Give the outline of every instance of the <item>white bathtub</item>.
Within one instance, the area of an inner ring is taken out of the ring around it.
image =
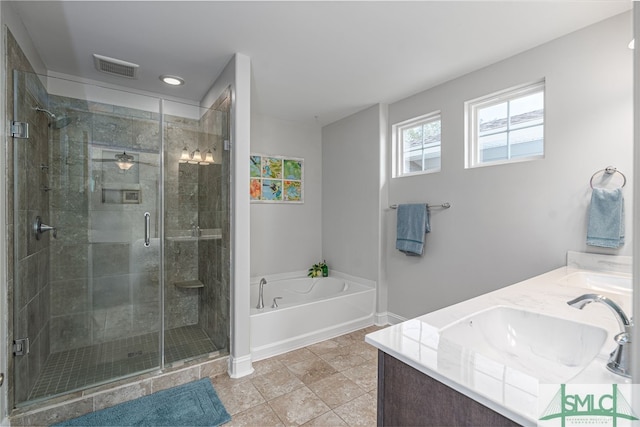
[[[254,361],[266,358],[372,325],[374,320],[375,302],[375,282],[335,273],[331,277],[314,279],[308,278],[279,276],[265,277],[267,281],[263,292],[264,309],[257,309],[259,289],[258,284],[260,278],[252,278],[251,291],[251,353]],[[278,308],[272,308],[274,297],[283,297],[277,300]]]

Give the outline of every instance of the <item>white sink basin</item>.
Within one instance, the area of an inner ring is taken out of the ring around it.
[[[606,330],[589,325],[514,308],[497,306],[474,314],[443,328],[440,332],[439,346],[459,348],[456,354],[466,358],[472,357],[477,354],[510,368],[523,372],[542,381],[557,382],[566,381],[579,373],[598,355],[607,337]]]
[[[595,291],[610,292],[627,295],[631,294],[632,290],[632,280],[630,275],[621,275],[609,274],[585,271],[571,273],[559,280],[559,284],[566,286],[578,287],[591,289]]]

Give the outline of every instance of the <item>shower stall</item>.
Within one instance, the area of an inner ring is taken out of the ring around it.
[[[229,137],[231,94],[228,88],[211,107],[199,106],[21,71],[14,71],[7,86],[13,148],[13,191],[9,198],[14,207],[9,247],[14,280],[10,289],[13,323],[9,332],[14,354],[9,363],[13,377],[13,406],[21,406],[78,390],[151,371],[157,371],[186,360],[227,356],[229,348],[230,248],[230,164]]]

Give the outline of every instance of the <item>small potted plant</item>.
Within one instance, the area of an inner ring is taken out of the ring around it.
[[[308,273],[308,277],[314,278],[323,276],[322,275],[322,269],[321,265],[319,263],[315,264],[314,264],[309,268]]]
[[[308,277],[314,278],[319,277],[328,277],[328,267],[325,261],[323,260],[322,262],[314,264],[308,271]]]

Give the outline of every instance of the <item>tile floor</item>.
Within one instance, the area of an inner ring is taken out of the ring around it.
[[[232,418],[231,422],[225,426],[376,426],[377,380],[377,349],[364,342],[364,336],[381,328],[374,325],[367,328],[254,363],[255,373],[243,378],[232,379],[226,374],[212,378],[213,385]]]
[[[159,364],[159,340],[157,332],[144,335],[122,339],[51,354],[47,359],[41,373],[30,394],[29,399],[36,399],[86,387],[107,380],[154,368]],[[217,351],[213,343],[199,326],[193,325],[167,330],[165,336],[165,361],[169,363]]]
[[[227,410],[232,416],[232,421],[224,427],[237,426],[376,426],[377,382],[377,350],[364,342],[364,335],[381,328],[374,326],[254,363],[255,372],[249,376],[233,380],[225,374],[212,378],[212,382]]]

